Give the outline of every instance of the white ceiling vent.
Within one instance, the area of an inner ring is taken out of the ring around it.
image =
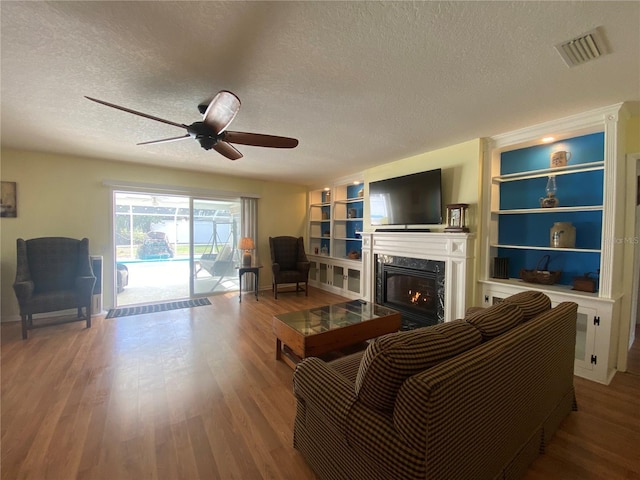
[[[604,39],[604,35],[599,27],[578,37],[554,46],[569,67],[580,65],[589,61],[594,60],[608,53]]]

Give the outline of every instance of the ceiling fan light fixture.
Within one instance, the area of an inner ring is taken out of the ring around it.
[[[601,57],[609,52],[607,48],[603,32],[601,27],[598,27],[578,37],[556,45],[555,48],[560,55],[567,66],[572,67],[577,66]]]

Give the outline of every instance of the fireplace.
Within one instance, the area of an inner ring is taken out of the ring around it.
[[[362,232],[362,256],[363,300],[370,302],[384,302],[382,290],[382,272],[384,264],[395,267],[431,272],[436,275],[435,282],[437,293],[437,311],[434,318],[433,312],[429,317],[421,311],[417,312],[411,311],[403,313],[406,329],[413,325],[446,322],[464,317],[466,310],[474,301],[474,234],[461,232],[423,232],[407,230],[402,232],[390,231]]]
[[[387,255],[375,255],[376,283],[376,303],[384,305],[396,310],[402,314],[402,329],[408,330],[444,322],[445,318],[444,308],[445,276],[445,262],[439,261]]]

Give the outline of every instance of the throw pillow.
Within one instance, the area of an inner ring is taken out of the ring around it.
[[[487,341],[504,333],[524,321],[524,315],[522,310],[518,305],[506,302],[502,302],[473,313],[465,317],[465,321],[477,328],[482,335],[483,341]]]
[[[527,321],[541,313],[551,308],[551,302],[548,296],[541,292],[533,291],[524,291],[506,298],[503,303],[508,303],[517,305],[522,309],[524,316],[524,321]]]
[[[370,343],[363,356],[356,379],[355,390],[359,400],[371,408],[384,412],[392,412],[397,394],[403,382],[408,378],[443,361],[453,357],[481,343],[482,338],[478,330],[461,319],[429,327],[389,334],[379,337]]]

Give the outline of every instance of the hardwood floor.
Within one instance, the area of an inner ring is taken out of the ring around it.
[[[267,291],[261,294],[259,302],[247,295],[240,304],[236,294],[215,295],[210,306],[113,319],[95,318],[91,330],[79,323],[34,330],[27,341],[21,340],[19,324],[1,325],[1,478],[6,479],[244,479],[316,479],[292,445],[292,428],[296,405],[291,391],[292,371],[285,363],[275,361],[275,339],[270,328],[273,314],[342,301],[340,297],[312,288],[308,298],[301,294],[281,294],[276,302]],[[618,373],[609,387],[575,378],[580,411],[571,414],[547,448],[529,470],[526,479],[640,479],[640,376]]]

